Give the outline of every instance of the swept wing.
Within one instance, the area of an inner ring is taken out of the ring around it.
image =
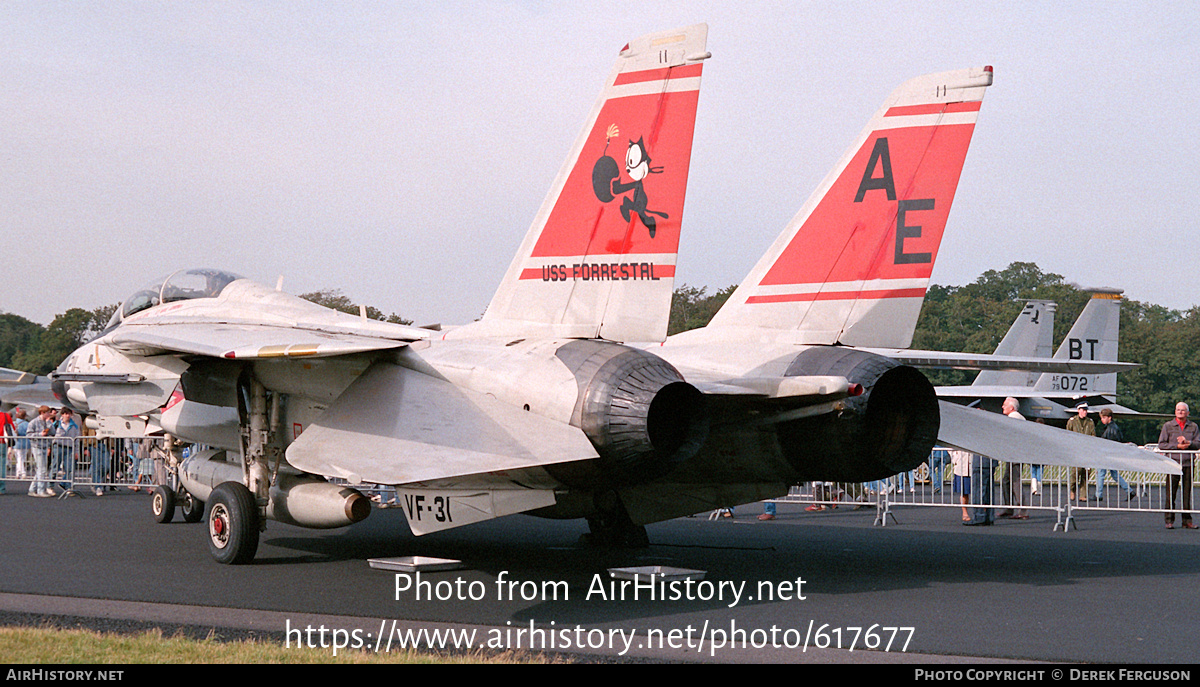
[[[995,413],[969,408],[943,401],[940,405],[941,425],[938,438],[943,444],[983,454],[999,460],[1011,462],[1149,472],[1178,475],[1182,472],[1179,464],[1162,456],[1131,445],[1099,439],[1033,422],[1016,420]]]

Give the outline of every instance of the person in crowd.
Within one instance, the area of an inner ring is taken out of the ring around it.
[[[1200,450],[1200,427],[1188,419],[1189,415],[1189,406],[1183,402],[1178,402],[1175,408],[1175,418],[1165,423],[1161,430],[1158,445],[1161,451],[1191,451]],[[1181,465],[1182,476],[1168,476],[1168,490],[1167,507],[1169,511],[1175,510],[1177,502],[1176,495],[1178,491],[1182,492],[1181,510],[1190,511],[1192,507],[1193,453],[1168,453],[1167,455]],[[1191,514],[1184,512],[1182,516],[1182,527],[1188,529],[1198,529],[1193,523]],[[1174,529],[1174,512],[1165,512],[1165,529]]]
[[[81,435],[81,430],[74,417],[73,411],[69,408],[63,408],[58,415],[58,422],[55,431],[56,474],[65,479],[59,485],[65,492],[71,490],[71,480],[73,480],[76,440]]]
[[[91,467],[91,479],[95,496],[100,496],[104,495],[104,485],[110,482],[112,478],[111,473],[112,455],[109,449],[107,440],[97,438],[95,431],[85,425],[82,432],[89,438],[83,450],[87,452]]]
[[[148,491],[152,491],[149,485],[153,483],[153,460],[151,452],[153,442],[149,438],[133,442],[133,451],[132,470],[135,477],[130,489],[136,492],[141,490],[143,483]]]
[[[12,417],[8,412],[0,410],[0,437],[4,437],[0,441],[0,494],[6,493],[6,488],[7,466],[10,456],[13,455],[12,447],[15,442],[14,438],[16,434],[14,423]]]
[[[897,488],[899,493],[903,493],[907,487],[908,493],[915,493],[915,472],[910,470],[910,471],[898,473],[897,478]]]
[[[1005,467],[1005,474],[1001,482],[1001,489],[1005,504],[1011,506],[1000,513],[999,517],[1009,517],[1022,520],[1029,518],[1024,507],[1022,475],[1022,464],[1016,463],[1008,463]],[[1025,419],[1018,411],[1018,401],[1013,397],[1007,397],[1002,405],[1002,412],[1009,418],[1024,421]]]
[[[992,508],[994,493],[994,483],[993,478],[996,467],[996,461],[989,456],[977,453],[970,453],[971,476],[970,485],[972,490],[970,502],[974,505],[970,521],[962,524],[969,526],[989,526],[993,525],[994,512]]]
[[[1136,494],[1116,469],[1097,469],[1096,490],[1096,500],[1103,500],[1104,492],[1104,481],[1106,472],[1111,475],[1126,498],[1132,500]],[[1125,442],[1123,433],[1113,418],[1112,410],[1108,408],[1102,408],[1099,413],[1101,424],[1100,437],[1110,441]]]
[[[832,482],[813,482],[813,497],[815,501],[823,501],[840,500],[837,484]],[[823,503],[815,503],[804,508],[806,512],[814,512],[823,511],[836,508],[836,506],[828,506]]]
[[[773,501],[766,501],[764,504],[764,510],[763,514],[759,515],[757,519],[761,521],[775,520],[777,514],[776,505]]]
[[[971,452],[954,449],[950,451],[953,476],[952,488],[954,493],[959,495],[962,506],[962,522],[967,523],[971,519],[966,506],[969,502],[969,496],[971,492],[970,476]]]
[[[25,437],[28,427],[27,413],[23,407],[17,407],[12,413],[14,420],[14,436],[17,437],[14,441],[16,479],[24,479],[28,477],[28,466],[29,442]]]
[[[1087,468],[1069,468],[1069,489],[1068,496],[1069,500],[1075,500],[1078,495],[1078,503],[1087,503]],[[1067,430],[1091,436],[1096,436],[1094,423],[1088,416],[1088,404],[1084,402],[1076,406],[1077,414],[1069,419],[1066,426]]]
[[[943,484],[944,468],[946,462],[947,452],[943,449],[935,448],[931,453],[927,463],[928,467],[929,479],[933,487],[932,493],[937,494],[941,493]]]
[[[1031,488],[1031,499],[1040,495],[1041,491],[1041,486],[1043,479],[1043,465],[1039,464],[1030,464]],[[1039,424],[1045,424],[1045,419],[1039,417],[1034,421]]]
[[[29,496],[44,497],[51,497],[55,496],[48,480],[48,454],[50,446],[50,438],[53,434],[54,428],[53,414],[48,406],[43,405],[38,407],[38,417],[29,422],[26,434],[33,456],[35,477],[28,490]]]

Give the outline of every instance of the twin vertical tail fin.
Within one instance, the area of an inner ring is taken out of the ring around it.
[[[1054,359],[1079,360],[1118,361],[1118,348],[1121,289],[1093,289],[1092,296],[1054,355]],[[1116,395],[1116,373],[1080,375],[1046,373],[1041,375],[1034,386],[1036,391],[1057,394],[1065,392],[1078,396],[1105,395]]]
[[[1039,357],[1050,358],[1053,354],[1053,339],[1054,317],[1057,307],[1055,302],[1043,300],[1029,300],[995,350],[994,355],[1025,357]],[[977,376],[971,386],[997,386],[1032,387],[1038,380],[1041,375],[1035,372],[982,370]]]
[[[910,344],[986,87],[992,84],[992,69],[987,67],[928,75],[910,80],[894,91],[855,142],[716,316],[708,327],[751,329],[740,335],[802,343],[904,348]]]
[[[587,123],[548,194],[477,330],[495,332],[540,330],[554,336],[607,339],[617,341],[656,341],[666,336],[703,61],[710,55],[706,51],[707,25],[700,25],[640,37],[623,48]]]

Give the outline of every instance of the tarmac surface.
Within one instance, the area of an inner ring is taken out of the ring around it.
[[[805,513],[799,505],[780,504],[778,520],[758,523],[759,505],[741,506],[734,520],[680,519],[647,527],[652,545],[642,550],[596,550],[576,543],[587,524],[516,516],[420,537],[411,536],[400,510],[377,510],[363,523],[341,530],[313,531],[270,522],[252,566],[220,566],[209,558],[204,524],[154,524],[146,494],[122,491],[99,497],[39,500],[24,496],[24,484],[11,483],[0,505],[0,624],[75,624],[106,629],[157,627],[250,634],[326,646],[355,640],[371,649],[410,630],[475,631],[473,647],[552,649],[595,661],[950,662],[1003,660],[1138,663],[1191,663],[1200,595],[1200,531],[1163,529],[1161,514],[1087,512],[1077,515],[1078,531],[1054,532],[1054,514],[1035,511],[1027,521],[998,520],[994,527],[961,527],[957,507],[897,508],[898,522],[873,527],[874,509]],[[657,565],[706,571],[705,584],[635,589],[610,587],[607,568]],[[465,569],[409,576],[371,568],[367,559],[413,555],[460,559]]]

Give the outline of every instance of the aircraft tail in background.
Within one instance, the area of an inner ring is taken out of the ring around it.
[[[1118,351],[1120,308],[1122,289],[1093,289],[1091,298],[1053,357],[1059,360],[1117,361]],[[1044,395],[1050,393],[1067,393],[1081,396],[1116,395],[1116,372],[1103,374],[1043,374],[1034,385],[1034,390]]]
[[[1043,300],[1029,300],[994,352],[995,355],[1037,357],[1051,358],[1053,352],[1053,340],[1054,314],[1057,308],[1056,302]],[[973,382],[973,386],[1033,386],[1042,375],[1035,372],[982,370]]]

